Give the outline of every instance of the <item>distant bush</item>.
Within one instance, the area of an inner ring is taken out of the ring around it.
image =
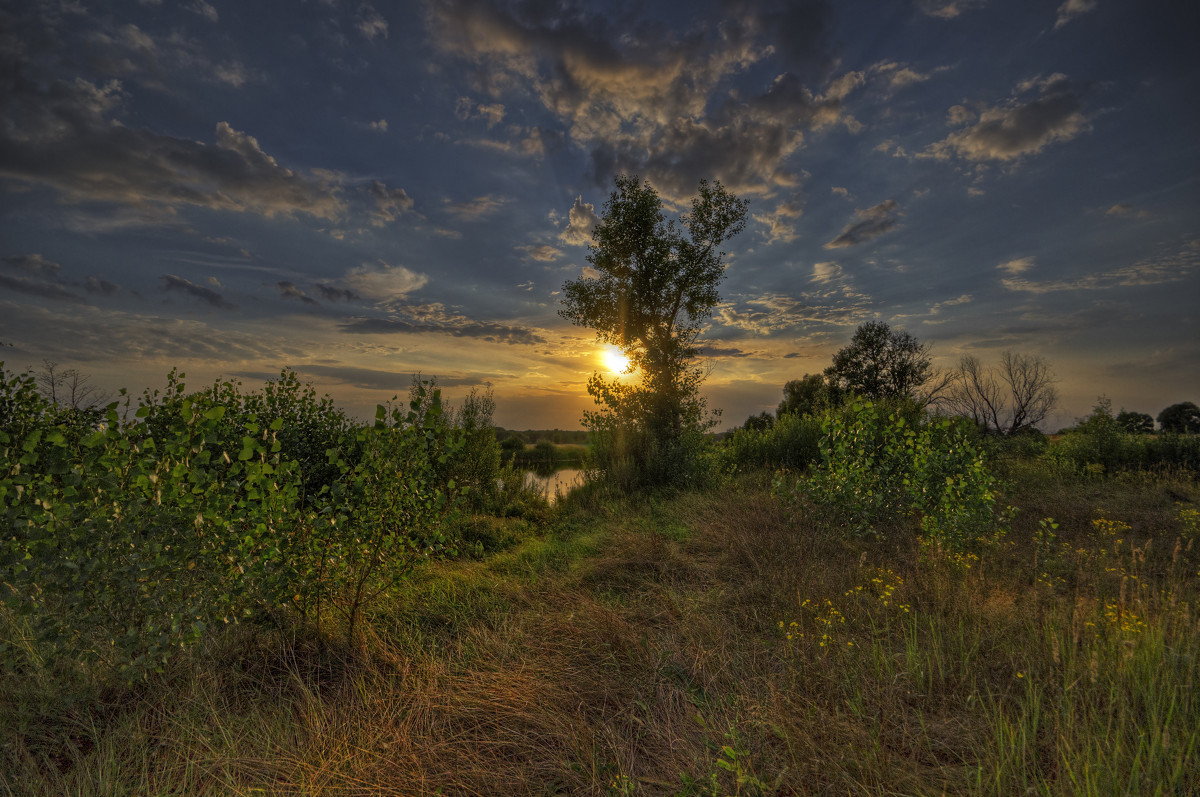
[[[761,430],[742,428],[734,430],[724,442],[723,458],[727,465],[739,468],[784,468],[794,471],[803,471],[819,457],[819,443],[821,436],[821,421],[819,417],[784,414],[769,428]]]
[[[1109,400],[1102,397],[1095,406],[1091,415],[1072,429],[1065,430],[1060,439],[1046,450],[1046,455],[1079,471],[1098,467],[1105,471],[1181,468],[1200,471],[1200,436],[1185,434],[1161,433],[1154,435],[1129,433],[1118,418],[1113,416]]]

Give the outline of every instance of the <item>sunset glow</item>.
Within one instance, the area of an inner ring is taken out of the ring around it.
[[[822,371],[861,323],[882,321],[930,344],[935,366],[952,369],[965,354],[992,366],[1007,350],[1047,358],[1062,398],[1047,431],[1075,423],[1104,393],[1115,408],[1154,414],[1174,402],[1200,400],[1200,192],[1200,111],[1193,3],[791,0],[524,3],[498,0],[284,4],[206,0],[185,3],[74,1],[6,4],[7,84],[0,96],[0,355],[8,371],[54,363],[92,376],[107,392],[161,388],[176,367],[196,390],[223,376],[255,387],[287,367],[359,418],[409,386],[414,374],[437,378],[451,404],[485,382],[493,386],[499,425],[579,428],[592,372],[621,372],[623,363],[597,351],[595,334],[560,317],[564,282],[595,274],[587,248],[618,174],[639,175],[654,185],[674,215],[688,210],[700,179],[716,180],[750,204],[745,231],[730,241],[718,306],[696,342],[711,370],[701,390],[726,427],[778,406],[785,382]]]
[[[599,356],[604,368],[614,374],[623,374],[628,370],[630,363],[629,358],[623,354],[619,348],[614,346],[608,345],[600,350]]]

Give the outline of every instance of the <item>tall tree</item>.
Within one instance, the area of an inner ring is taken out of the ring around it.
[[[1046,418],[1057,402],[1058,398],[1053,371],[1047,360],[1039,355],[1028,355],[1005,351],[997,368],[986,368],[973,354],[962,357],[957,368],[952,374],[954,380],[947,391],[945,402],[950,411],[971,418],[983,430],[1001,434],[1012,434],[1035,428]]]
[[[665,219],[662,200],[653,187],[634,176],[619,176],[595,230],[587,259],[595,273],[565,283],[562,316],[574,324],[594,328],[599,341],[618,346],[630,361],[630,371],[640,376],[637,384],[593,374],[587,390],[603,409],[585,414],[585,425],[607,436],[616,456],[632,456],[656,471],[651,459],[672,458],[684,434],[701,429],[704,405],[697,392],[705,374],[698,364],[697,335],[719,301],[718,286],[724,275],[724,253],[719,247],[744,228],[748,203],[727,192],[719,182],[701,181],[690,210],[677,221]],[[648,474],[652,480],[660,480],[664,473]]]
[[[824,371],[829,387],[836,399],[851,394],[874,400],[897,398],[909,398],[925,406],[936,399],[946,381],[934,368],[930,354],[931,344],[923,343],[906,331],[892,330],[888,324],[881,322],[868,322],[859,326],[849,344],[834,355],[833,363]]]

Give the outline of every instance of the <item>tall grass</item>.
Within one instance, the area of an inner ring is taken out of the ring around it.
[[[362,647],[347,647],[336,634],[306,627],[238,628],[214,637],[162,675],[133,688],[114,682],[68,698],[69,669],[46,671],[34,663],[0,690],[0,794],[531,794],[638,795],[867,794],[1200,794],[1196,682],[1200,658],[1200,485],[1185,476],[1058,476],[1035,461],[1006,470],[1003,501],[1019,508],[1007,537],[958,551],[922,543],[914,520],[884,536],[850,537],[774,500],[759,475],[729,481],[719,490],[629,500],[592,494],[537,519],[521,518],[522,532],[473,561],[430,562],[371,605]]]

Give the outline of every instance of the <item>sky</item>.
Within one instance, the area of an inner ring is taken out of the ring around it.
[[[746,231],[730,242],[720,304],[700,338],[710,372],[702,391],[728,427],[779,403],[785,381],[823,370],[864,321],[882,321],[928,342],[937,365],[948,369],[968,353],[991,365],[1006,351],[1044,356],[1059,379],[1060,405],[1045,425],[1050,432],[1087,414],[1102,394],[1117,408],[1155,415],[1171,403],[1200,400],[1200,85],[1200,9],[1190,2],[970,0],[752,0],[596,2],[565,0],[113,0],[0,0],[0,358],[10,372],[51,362],[83,372],[108,391],[162,386],[176,367],[197,390],[221,376],[255,388],[287,367],[360,418],[409,387],[414,373],[436,377],[451,402],[487,382],[495,392],[497,424],[510,428],[580,428],[588,377],[605,366],[594,333],[560,318],[563,283],[586,275],[589,237],[619,174],[638,175],[656,187],[672,216],[687,209],[700,179],[717,180],[751,204]]]

